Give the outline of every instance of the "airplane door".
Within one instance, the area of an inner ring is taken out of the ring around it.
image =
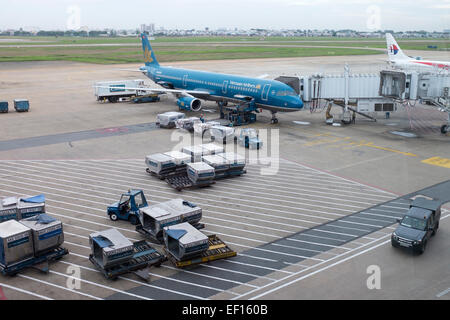
[[[187,79],[188,75],[184,75],[183,78],[183,82],[182,83],[183,87],[186,87],[187,85]]]
[[[268,100],[268,96],[271,84],[265,84],[263,88],[261,99],[264,101],[267,101]]]
[[[225,94],[227,93],[227,89],[229,81],[228,80],[224,80],[222,88],[222,93]]]

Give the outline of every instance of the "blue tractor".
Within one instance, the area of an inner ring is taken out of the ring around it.
[[[146,199],[142,190],[138,190],[130,189],[127,193],[123,193],[119,201],[114,203],[107,208],[107,213],[112,221],[122,220],[126,220],[135,225],[139,223],[139,209],[143,208],[148,206]]]

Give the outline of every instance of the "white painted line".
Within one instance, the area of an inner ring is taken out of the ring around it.
[[[293,272],[291,272],[279,269],[272,268],[260,265],[257,265],[236,261],[232,259],[226,259],[228,260],[224,260],[224,262],[248,266],[254,268],[259,268],[269,270],[276,272],[280,272],[290,274]],[[238,254],[241,255],[243,254]]]
[[[207,299],[186,293],[181,292],[165,288],[152,285],[147,283],[134,280],[123,276],[119,276],[118,279],[122,279],[131,282],[141,285],[157,289],[163,291],[174,293],[180,295],[198,299],[203,300],[207,300]],[[147,300],[155,300],[151,298],[138,295],[125,291],[106,286],[93,282],[86,280],[80,279],[80,281],[85,282],[102,287],[108,288],[119,293],[136,297],[140,299]],[[98,270],[80,265],[73,263],[60,261],[70,265],[74,265],[86,270],[101,274],[102,273]],[[87,259],[89,257],[76,254],[68,253],[74,255]],[[58,273],[53,271],[49,271],[61,275],[65,274]],[[68,277],[73,278],[72,275]]]
[[[450,293],[450,288],[447,289],[437,294],[436,297],[440,298],[445,295],[449,293]]]
[[[351,191],[347,191],[340,189],[338,193],[334,193],[332,188],[325,188],[311,187],[311,185],[305,185],[309,188],[305,189],[301,188],[302,185],[298,184],[293,188],[284,188],[283,185],[272,184],[265,182],[264,184],[258,183],[252,183],[248,181],[243,181],[240,179],[238,184],[232,181],[228,181],[224,180],[220,181],[220,188],[223,189],[224,188],[234,190],[244,190],[248,192],[250,188],[256,189],[260,190],[261,188],[266,189],[264,186],[270,186],[269,190],[275,196],[283,198],[283,197],[287,197],[286,194],[291,194],[299,196],[305,194],[291,191],[293,190],[304,191],[308,193],[308,196],[324,198],[330,199],[329,195],[337,195],[341,197],[344,195],[348,198],[355,198],[359,199],[363,198],[367,200],[371,200],[375,202],[379,202],[380,200],[370,199],[371,194],[359,192]],[[369,204],[366,202],[352,200],[348,200],[355,203]],[[322,189],[327,190],[326,192],[322,191],[313,190],[310,188],[317,189]],[[315,194],[325,194],[328,196],[319,196]],[[277,190],[283,190],[282,193],[277,193]],[[224,185],[232,185],[232,187],[224,187]],[[245,189],[239,188],[239,186],[245,186]],[[345,192],[350,192],[350,195],[345,194]],[[258,177],[252,177],[255,181]],[[299,182],[304,183],[300,178]],[[357,196],[354,194],[359,194],[362,196]],[[296,197],[288,197],[291,198],[296,199]],[[373,205],[377,203],[369,203]],[[255,184],[255,187],[250,186]],[[340,199],[338,198],[331,198],[334,199]],[[385,198],[387,196],[381,196]],[[275,186],[277,189],[274,189]]]
[[[165,265],[161,265],[162,268],[166,268],[168,269],[177,271],[185,273],[192,274],[197,276],[209,278],[218,280],[223,281],[234,283],[238,285],[242,285],[247,286],[254,288],[258,288],[257,286],[253,285],[243,282],[227,279],[222,278],[214,276],[203,274],[196,272],[184,269],[181,269],[170,266]]]
[[[290,212],[282,210],[270,209],[268,211],[276,212],[285,213],[293,215],[313,217],[314,218],[319,218],[319,217],[302,213],[296,212]],[[328,215],[339,216],[341,217],[346,215],[310,209],[304,209],[310,212],[314,212],[326,214]],[[248,207],[256,209],[263,209],[267,210],[268,209],[263,207],[259,207],[252,205],[240,204],[241,206]],[[100,178],[104,183],[105,179],[97,176],[95,181],[98,181]],[[353,212],[353,210],[337,209],[342,211]],[[72,193],[79,194],[79,192],[75,192],[64,190],[64,192],[68,192]],[[59,189],[43,186],[43,188],[52,189]],[[204,198],[198,197],[192,197],[191,198],[199,199],[201,200]],[[207,205],[220,208],[222,207],[205,204]],[[82,200],[77,198],[71,197],[73,199],[78,200]],[[96,203],[95,201],[85,200],[86,201]],[[273,203],[264,203],[270,206]],[[251,202],[262,203],[257,201],[249,201]],[[146,190],[145,186],[140,189]],[[168,193],[166,192],[156,191],[162,193]],[[173,197],[173,193],[169,193],[172,197]],[[23,185],[28,183],[21,182]],[[24,177],[20,177],[23,179],[28,179]],[[293,209],[299,209],[297,206]],[[58,194],[59,197],[64,196]],[[199,205],[203,203],[198,202]],[[154,188],[152,192],[155,192]],[[240,198],[235,200],[241,200]],[[293,208],[292,206],[287,208]],[[30,180],[35,180],[34,178]],[[63,191],[62,189],[58,191]],[[308,206],[313,206],[312,204]],[[243,211],[242,209],[238,211]],[[250,212],[249,210],[245,212]],[[105,205],[107,204],[102,204]]]
[[[303,240],[296,239],[289,237],[288,237],[285,239],[292,241],[300,242],[305,243],[306,243],[319,246],[324,246],[332,248],[336,248],[346,250],[351,250],[351,248],[346,247],[342,246],[338,246],[321,243],[317,243]],[[331,250],[330,248],[329,250]]]
[[[64,290],[69,291],[75,293],[79,295],[85,296],[91,298],[95,300],[103,300],[103,299],[89,294],[65,287],[61,286],[42,280],[27,276],[22,274],[19,274],[16,276],[41,283],[54,287]]]
[[[46,296],[40,295],[33,292],[29,291],[16,287],[0,282],[0,288],[2,287],[17,291],[23,293],[30,295],[46,300],[55,300]]]
[[[277,287],[262,293],[256,296],[251,297],[249,300],[254,300],[266,295],[272,292],[277,291],[285,287],[297,282],[328,269],[340,264],[353,258],[373,250],[377,248],[390,242],[390,239],[382,242],[373,246],[370,246],[378,241],[390,236],[391,235],[385,235],[351,251],[352,252],[366,246],[369,246],[368,248],[345,258],[337,261],[330,265],[328,265],[311,273],[305,275],[299,278],[292,280]],[[290,275],[276,281],[274,281],[278,283],[282,281],[286,280],[302,273],[313,267],[326,263],[327,260],[312,267],[298,272],[293,275]],[[262,289],[273,284],[269,284],[263,286],[258,289],[255,289],[251,291],[234,298],[232,300],[240,299],[240,298],[258,290]],[[341,256],[348,254],[349,252],[343,254],[330,259],[331,260],[337,259]],[[441,218],[441,220],[448,218],[450,215],[445,215],[447,216]]]
[[[339,176],[338,177],[346,181],[348,181],[355,184],[374,190],[378,192],[388,194],[391,196],[397,197],[399,196],[394,194],[394,193],[383,190],[369,185],[366,185],[362,183],[352,180]],[[321,172],[328,175],[336,177],[335,176],[337,175],[334,175],[328,172],[321,170],[313,168],[285,159],[282,160],[289,163],[290,163],[294,165],[299,165],[305,168],[307,168],[316,172]]]

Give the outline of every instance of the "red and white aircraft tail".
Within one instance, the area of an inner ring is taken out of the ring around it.
[[[394,68],[402,69],[407,70],[412,70],[430,72],[435,72],[450,71],[450,62],[442,61],[437,61],[421,60],[410,57],[403,53],[403,52],[392,35],[390,33],[386,33],[387,52],[388,52],[389,61]]]

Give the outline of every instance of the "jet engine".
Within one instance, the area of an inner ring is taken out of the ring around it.
[[[200,111],[202,107],[201,105],[201,101],[198,99],[194,97],[190,96],[186,96],[179,98],[177,101],[177,105],[178,105],[180,109],[189,110],[196,112]]]

